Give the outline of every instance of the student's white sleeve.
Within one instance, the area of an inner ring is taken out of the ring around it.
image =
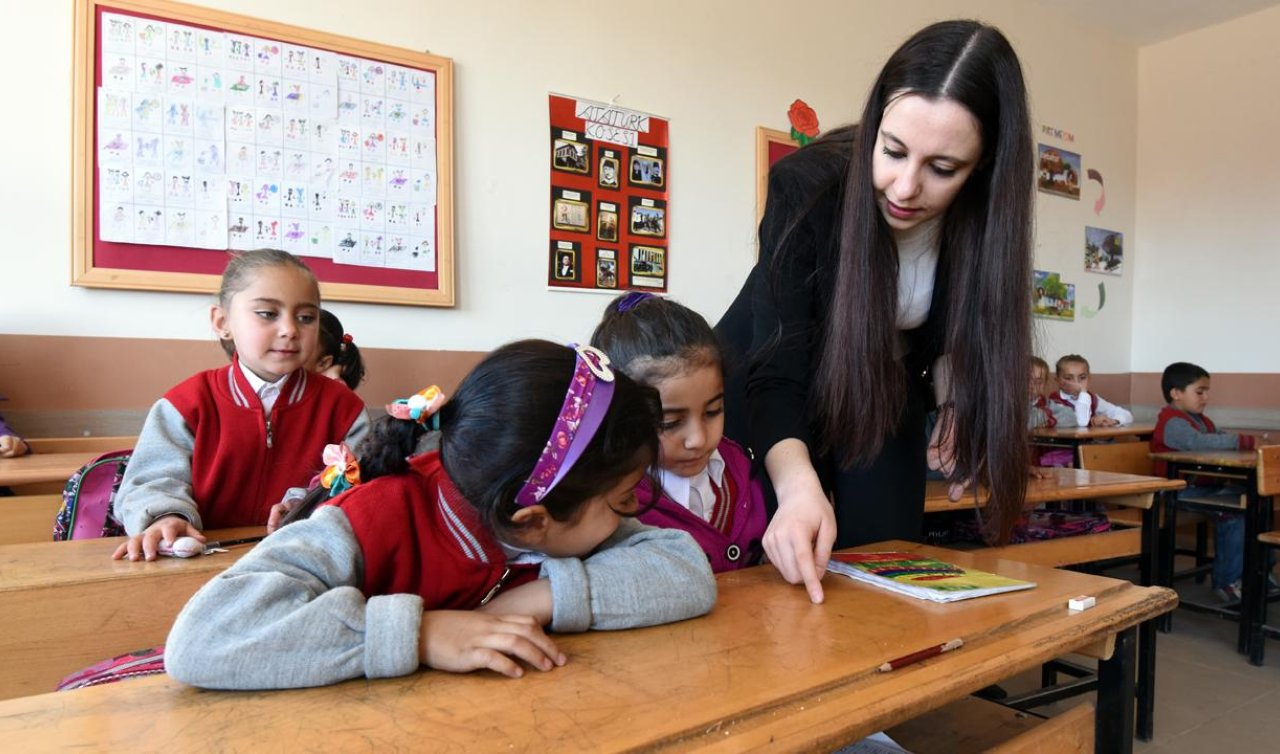
[[[114,514],[123,524],[128,534],[137,535],[162,515],[176,514],[183,517],[198,529],[203,528],[197,506],[192,496],[192,460],[194,449],[194,435],[177,409],[167,399],[161,399],[153,405],[147,416],[113,503]]]
[[[553,604],[551,629],[558,632],[619,629],[661,624],[699,616],[711,610],[716,598],[716,582],[705,554],[689,534],[681,530],[650,527],[630,518],[623,519],[618,531],[587,559],[553,558],[542,562],[541,576],[550,579]]]
[[[1133,423],[1134,418],[1131,412],[1120,406],[1108,402],[1099,395],[1097,399],[1098,406],[1097,413],[1104,416],[1115,420],[1121,425],[1128,425]]]
[[[1081,391],[1076,398],[1073,405],[1074,405],[1078,426],[1083,427],[1089,426],[1091,418],[1089,395],[1088,391]]]
[[[359,586],[363,570],[362,552],[346,516],[339,508],[324,506],[310,518],[281,528],[196,593],[178,616],[165,647],[165,670],[178,681],[203,688],[248,690],[293,688],[326,685],[361,676],[372,678],[406,675],[419,668],[419,635],[424,605],[419,595],[401,594],[377,596],[366,600]]]

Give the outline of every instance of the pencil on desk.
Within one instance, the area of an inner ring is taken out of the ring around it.
[[[896,669],[919,662],[942,653],[963,647],[963,639],[957,638],[944,643],[924,649],[883,663],[879,667],[879,672],[889,672]]]

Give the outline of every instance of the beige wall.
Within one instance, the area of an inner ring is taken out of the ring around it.
[[[616,102],[671,118],[672,166],[671,293],[715,320],[729,303],[754,260],[754,127],[786,127],[785,108],[798,96],[813,104],[827,128],[852,119],[874,74],[889,52],[916,28],[939,18],[967,14],[1001,25],[1023,57],[1036,119],[1076,133],[1076,149],[1107,175],[1108,227],[1133,233],[1137,50],[1103,32],[1066,23],[1051,6],[1014,0],[935,0],[905,3],[815,0],[793,8],[761,0],[659,0],[628,10],[593,2],[381,0],[363,4],[334,0],[205,0],[209,6],[449,56],[457,63],[455,104],[458,307],[450,311],[343,304],[334,307],[363,346],[478,351],[522,335],[578,340],[589,331],[606,301],[601,296],[547,292],[544,287],[547,202],[546,95],[549,90]],[[205,296],[92,290],[68,287],[71,1],[10,3],[11,28],[21,28],[0,49],[0,63],[28,74],[11,78],[10,93],[21,114],[0,120],[4,150],[0,221],[7,234],[0,252],[0,332],[209,341]],[[1108,305],[1097,319],[1043,326],[1045,355],[1085,350],[1100,372],[1128,370],[1131,275],[1121,278],[1108,278]],[[1092,216],[1089,186],[1082,202],[1040,197],[1038,266],[1063,272],[1087,300],[1099,277],[1081,272],[1083,224]]]
[[[1276,94],[1280,76],[1280,8],[1274,8],[1141,49],[1139,56],[1138,184],[1135,311],[1132,366],[1134,372],[1159,372],[1172,361],[1193,361],[1212,372],[1280,372],[1280,348],[1271,319],[1280,274],[1280,227],[1275,219],[1280,212],[1280,98]]]

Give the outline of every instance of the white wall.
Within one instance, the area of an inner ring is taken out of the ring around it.
[[[1280,211],[1280,99],[1276,94],[1280,73],[1280,8],[1274,8],[1141,49],[1139,56],[1139,142],[1138,264],[1133,353],[1133,371],[1160,372],[1170,361],[1193,360],[1212,372],[1280,372],[1280,353],[1270,320],[1280,274],[1276,218]]]
[[[786,128],[785,109],[796,96],[808,100],[826,128],[853,119],[876,71],[893,48],[919,27],[938,18],[970,14],[1001,26],[1022,56],[1031,89],[1035,119],[1074,132],[1087,167],[1099,167],[1107,181],[1106,227],[1132,234],[1135,162],[1137,50],[1105,33],[1071,24],[1049,7],[1012,0],[900,2],[816,0],[790,7],[760,0],[657,0],[634,8],[574,0],[555,2],[382,0],[358,4],[337,0],[205,0],[218,8],[452,57],[457,68],[455,109],[458,308],[447,310],[341,304],[334,307],[363,346],[480,350],[525,334],[570,340],[587,334],[607,299],[602,296],[548,292],[544,289],[548,180],[546,133],[548,90],[617,103],[671,118],[671,294],[715,320],[732,299],[754,260],[754,127]],[[0,59],[10,71],[12,95],[22,108],[0,121],[4,150],[0,224],[7,232],[0,254],[0,332],[174,338],[206,338],[206,296],[92,290],[68,287],[71,4],[64,2],[6,4],[12,34],[0,51]],[[1099,372],[1128,370],[1131,263],[1124,278],[1107,278],[1108,306],[1096,319],[1045,324],[1043,354],[1085,350]],[[1040,196],[1038,267],[1061,272],[1080,289],[1080,303],[1095,305],[1096,276],[1083,273],[1083,225],[1093,220],[1091,184],[1080,202]]]

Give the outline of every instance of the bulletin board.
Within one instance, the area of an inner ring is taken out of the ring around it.
[[[230,253],[241,249],[280,248],[301,256],[318,277],[324,300],[434,306],[454,305],[452,133],[452,61],[442,57],[165,0],[76,0],[73,108],[72,284],[83,287],[214,293]]]
[[[763,127],[756,127],[756,221],[758,225],[762,218],[766,204],[769,172],[774,163],[800,148],[800,144],[792,138],[788,132]]]

